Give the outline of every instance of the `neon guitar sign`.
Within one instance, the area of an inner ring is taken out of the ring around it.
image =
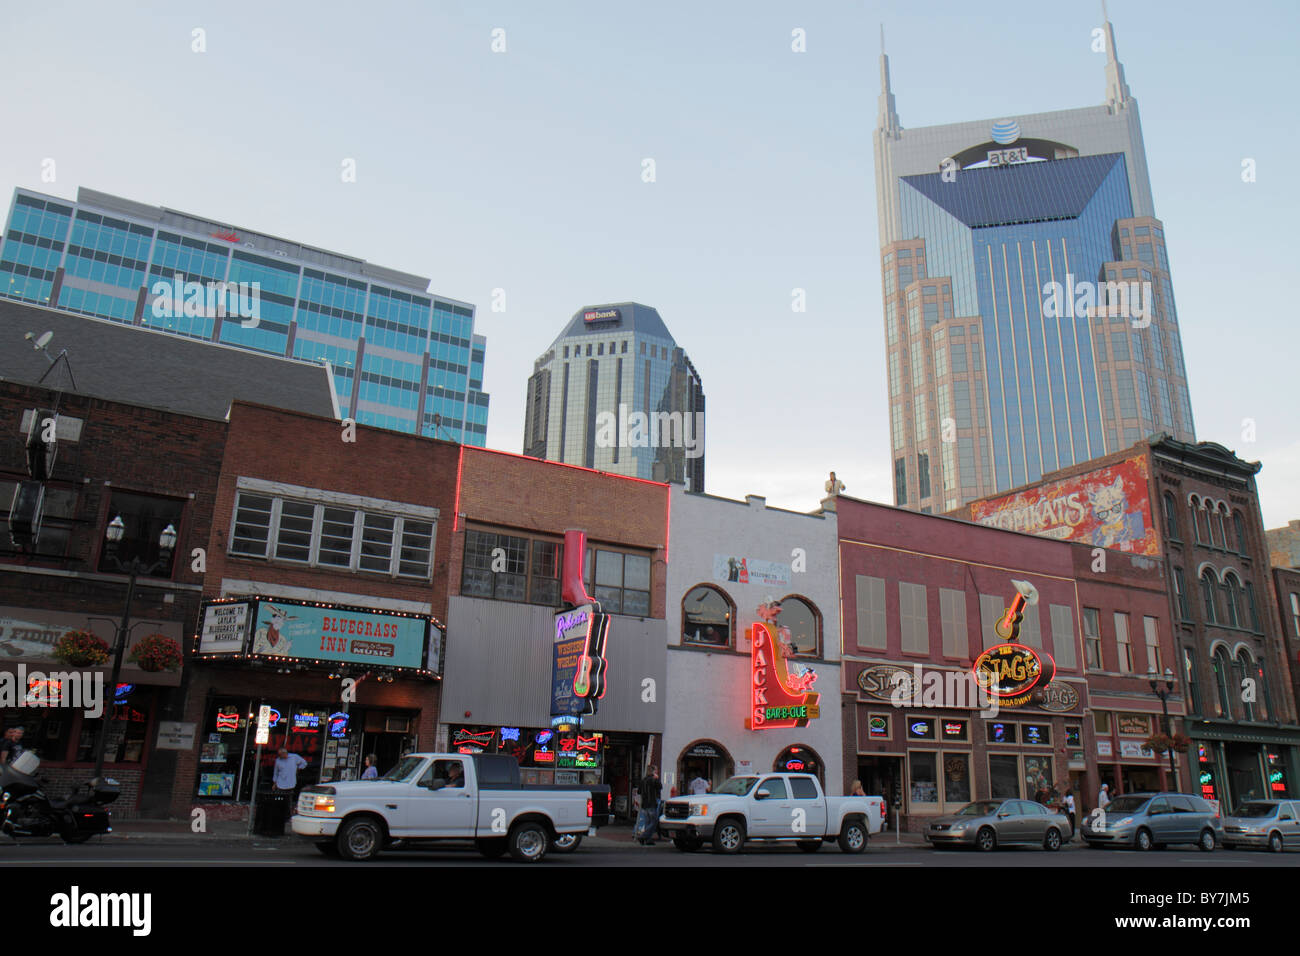
[[[591,613],[585,643],[574,680],[574,691],[575,695],[588,701],[588,714],[596,711],[590,702],[604,698],[607,686],[606,675],[608,663],[604,656],[610,620],[609,614]]]

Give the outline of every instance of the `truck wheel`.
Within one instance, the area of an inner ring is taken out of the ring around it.
[[[797,846],[802,852],[809,853],[815,853],[819,851],[822,844],[822,840],[805,840],[797,842]]]
[[[580,834],[569,833],[558,836],[551,844],[550,848],[552,852],[563,853],[570,853],[575,851],[581,844],[583,836]]]
[[[539,861],[545,856],[550,839],[546,831],[539,823],[525,822],[515,825],[507,838],[507,846],[512,858],[518,862],[534,863]]]
[[[370,816],[360,816],[346,821],[338,833],[337,844],[340,855],[346,860],[355,861],[363,861],[371,859],[377,855],[383,844],[384,837],[382,825],[377,818]]]
[[[868,835],[864,824],[856,820],[845,822],[838,838],[838,845],[843,853],[861,853],[865,851],[868,840]]]
[[[746,838],[746,829],[744,823],[735,818],[729,818],[718,823],[714,831],[713,844],[714,851],[725,854],[737,854],[743,849]]]
[[[507,842],[505,838],[484,838],[476,841],[476,848],[481,855],[489,859],[499,859],[507,850]]]

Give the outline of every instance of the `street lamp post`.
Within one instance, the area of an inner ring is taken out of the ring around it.
[[[1173,729],[1167,706],[1167,700],[1172,692],[1174,685],[1174,675],[1171,669],[1166,667],[1162,675],[1157,673],[1152,666],[1148,672],[1150,686],[1153,693],[1161,700],[1165,726],[1171,742],[1169,752],[1168,750],[1171,776],[1170,787],[1176,789],[1177,785],[1176,780],[1177,776],[1174,757],[1174,750],[1172,746],[1173,735]],[[1165,686],[1160,687],[1160,679],[1163,675]]]
[[[156,561],[147,564],[138,557],[134,557],[128,562],[121,561],[116,553],[125,531],[125,526],[119,514],[110,523],[106,531],[106,558],[120,571],[129,575],[127,596],[122,618],[116,634],[109,697],[110,702],[102,718],[96,742],[94,777],[102,776],[109,725],[112,719],[116,688],[119,680],[123,657],[128,638],[128,625],[138,576],[150,574],[170,564],[172,553],[177,540],[177,534],[173,525],[169,523],[159,536],[160,555]]]

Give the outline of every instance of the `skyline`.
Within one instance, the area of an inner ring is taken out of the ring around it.
[[[17,24],[0,45],[31,89],[0,107],[14,141],[0,168],[0,188],[23,187],[71,199],[81,186],[204,215],[433,278],[432,289],[476,306],[476,328],[491,344],[483,388],[494,397],[487,446],[513,452],[522,447],[524,393],[533,362],[577,308],[633,300],[657,309],[698,368],[709,401],[709,493],[737,499],[753,493],[782,508],[812,509],[832,468],[855,497],[892,502],[884,355],[870,136],[878,93],[878,23],[883,19],[898,114],[903,128],[1095,105],[1104,101],[1104,58],[1089,49],[1101,10],[1044,11],[1024,3],[1002,24],[953,7],[936,22],[901,7],[840,4],[809,12],[765,3],[744,13],[690,10],[652,21],[584,3],[559,16],[505,3],[486,13],[458,3],[412,13],[403,31],[328,15],[306,22],[277,10],[258,10],[259,33],[239,31],[246,6],[122,15],[67,4],[16,13]],[[1213,18],[1208,3],[1172,21],[1156,12],[1113,3],[1109,12],[1130,91],[1140,101],[1155,208],[1166,227],[1198,436],[1265,464],[1257,479],[1267,528],[1300,515],[1300,430],[1272,395],[1287,373],[1281,283],[1293,244],[1275,210],[1296,207],[1296,185],[1281,172],[1298,133],[1276,122],[1294,65],[1283,42],[1298,13],[1275,4],[1271,21]],[[977,83],[986,49],[1015,50],[1021,84]],[[387,50],[388,74],[348,79],[349,51],[374,43]],[[15,41],[54,28],[66,41],[56,62]],[[141,158],[136,142],[186,145],[198,145]],[[143,56],[176,78],[160,84],[137,67]],[[1217,43],[1208,71],[1184,50]],[[339,182],[340,162],[356,159],[357,182]],[[1249,374],[1230,397],[1218,383],[1233,373]],[[1200,129],[1227,118],[1232,135],[1211,137]],[[1242,159],[1257,160],[1257,182],[1242,182]],[[806,29],[807,53],[791,52],[794,28]],[[191,51],[191,30],[206,29],[206,52]],[[86,85],[64,64],[84,64],[97,82]],[[496,27],[506,29],[506,53],[490,52]],[[794,289],[806,290],[807,313],[790,310]],[[656,160],[656,182],[642,182],[645,158]],[[54,182],[41,181],[47,158],[58,163]],[[1255,442],[1243,441],[1243,419],[1255,420]],[[505,290],[506,312],[492,311],[497,289]],[[797,445],[775,444],[797,424]],[[447,194],[428,194],[431,175]]]

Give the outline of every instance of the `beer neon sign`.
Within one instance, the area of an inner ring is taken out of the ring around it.
[[[745,721],[745,728],[752,730],[803,727],[808,726],[808,721],[819,717],[819,694],[809,690],[818,676],[810,668],[797,675],[790,675],[785,651],[776,626],[771,620],[754,622],[751,629],[751,693],[751,714]]]

